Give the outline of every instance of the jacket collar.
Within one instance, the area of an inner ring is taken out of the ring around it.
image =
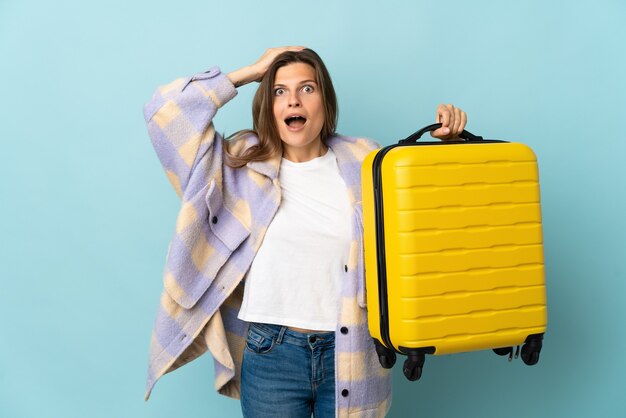
[[[277,178],[279,172],[282,156],[278,154],[267,160],[261,161],[251,161],[246,164],[249,168],[255,171],[268,177],[273,180]]]
[[[355,154],[353,148],[358,145],[358,140],[354,138],[339,136],[332,136],[327,139],[326,144],[332,149],[336,156],[338,162],[340,166],[361,161]],[[261,161],[253,161],[246,164],[249,168],[274,180],[278,177],[282,158],[282,155],[278,154],[267,160]],[[259,142],[255,136],[249,139],[249,145],[253,145]],[[364,148],[360,154],[369,150]]]

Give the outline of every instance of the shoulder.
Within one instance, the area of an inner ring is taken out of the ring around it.
[[[333,150],[336,154],[339,153],[345,156],[350,156],[359,160],[361,160],[370,152],[381,148],[381,145],[375,141],[364,137],[355,137],[339,135],[335,135],[327,139],[327,143]]]
[[[245,154],[246,151],[253,146],[258,144],[259,140],[254,131],[248,130],[244,130],[236,133],[224,140],[224,148],[227,152],[233,156],[239,157]]]
[[[340,141],[349,146],[356,148],[364,149],[369,151],[381,148],[381,145],[377,142],[371,139],[363,137],[357,137],[341,135],[335,135],[332,139],[336,141]]]

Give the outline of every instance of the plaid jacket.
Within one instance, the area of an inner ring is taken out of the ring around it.
[[[209,351],[214,359],[216,388],[219,393],[235,398],[239,397],[240,367],[248,324],[237,318],[243,294],[243,278],[260,246],[265,232],[280,204],[281,192],[278,176],[281,156],[262,162],[251,162],[239,169],[233,169],[224,164],[223,146],[236,155],[259,141],[253,136],[233,142],[226,142],[214,130],[212,120],[218,109],[236,95],[236,88],[218,68],[159,87],[143,110],[151,140],[168,178],[182,202],[168,251],[164,273],[164,286],[151,339],[146,400],[158,378]],[[352,240],[348,264],[344,266],[340,313],[336,330],[336,417],[382,417],[388,412],[391,399],[391,373],[380,366],[368,329],[365,298],[360,170],[365,155],[381,146],[371,140],[336,136],[328,139],[327,144],[335,153],[341,174],[347,185],[352,206]]]

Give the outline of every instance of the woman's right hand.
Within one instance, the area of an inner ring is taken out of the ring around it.
[[[287,47],[268,48],[265,52],[257,61],[257,62],[253,64],[232,72],[227,75],[233,84],[237,87],[247,84],[253,81],[261,81],[267,70],[276,57],[280,54],[287,51],[300,51],[306,48],[302,46],[285,46]]]

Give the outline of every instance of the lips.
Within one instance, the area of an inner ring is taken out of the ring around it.
[[[301,115],[295,114],[287,117],[284,121],[290,131],[297,131],[301,130],[304,126],[307,120],[306,118]]]

